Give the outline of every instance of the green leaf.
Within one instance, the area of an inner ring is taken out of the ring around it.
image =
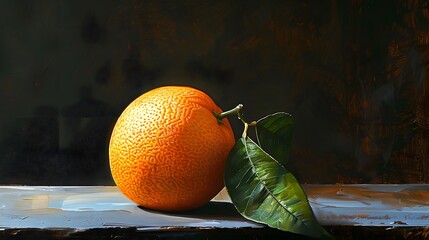
[[[285,166],[289,159],[292,146],[292,142],[295,130],[294,119],[289,113],[279,112],[265,117],[257,121],[256,126],[256,133],[257,141],[260,147],[283,165]]]
[[[318,238],[329,235],[317,222],[303,190],[293,175],[269,155],[262,150],[255,142],[248,138],[245,139],[241,138],[236,143],[229,155],[225,172],[225,184],[231,199],[236,208],[242,216],[253,221],[266,224],[271,227],[286,231]]]

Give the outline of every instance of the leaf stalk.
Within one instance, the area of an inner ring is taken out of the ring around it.
[[[228,116],[233,114],[237,114],[238,118],[242,121],[244,125],[244,129],[242,134],[243,138],[246,138],[247,134],[248,127],[251,126],[256,126],[256,121],[250,121],[252,122],[247,121],[241,111],[243,108],[244,107],[243,104],[238,104],[236,107],[230,110],[224,112],[218,113],[217,113],[213,111],[213,115],[217,118],[218,123],[220,124],[222,123],[222,119]]]

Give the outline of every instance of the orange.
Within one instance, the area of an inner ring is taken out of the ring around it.
[[[111,136],[109,148],[110,168],[114,181],[123,194],[138,205],[152,209],[168,211],[180,211],[193,209],[208,203],[224,186],[223,177],[226,160],[235,140],[230,124],[225,117],[220,123],[213,113],[223,112],[208,95],[201,91],[190,87],[182,86],[165,86],[148,91],[136,99],[125,109],[116,122]]]

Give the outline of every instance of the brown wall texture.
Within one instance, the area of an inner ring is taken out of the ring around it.
[[[143,92],[161,85],[189,85],[203,90],[213,97],[224,110],[241,103],[245,105],[245,114],[251,120],[279,111],[290,112],[296,119],[296,131],[290,169],[302,183],[388,183],[429,182],[429,82],[427,72],[429,64],[429,4],[423,0],[364,0],[342,1],[327,0],[247,1],[101,1],[7,0],[0,2],[0,184],[71,185],[113,184],[108,167],[107,145],[113,124],[125,106]],[[242,128],[240,122],[230,119],[238,136]]]

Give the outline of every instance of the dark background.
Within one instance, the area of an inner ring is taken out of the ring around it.
[[[242,103],[246,106],[244,112],[249,119],[256,119],[278,111],[290,112],[296,119],[296,131],[290,169],[302,183],[388,183],[429,182],[429,83],[427,73],[429,62],[429,7],[427,1],[412,0],[290,1],[83,1],[3,0],[0,5],[0,184],[59,185],[113,185],[109,170],[107,150],[110,134],[116,119],[128,103],[147,90],[164,85],[189,85],[205,91],[225,110]],[[231,119],[237,138],[243,128],[238,120]]]

